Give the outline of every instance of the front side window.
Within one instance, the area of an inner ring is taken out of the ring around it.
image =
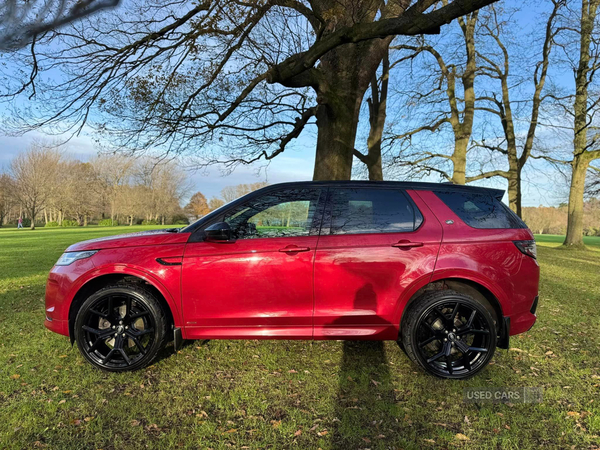
[[[228,223],[235,239],[245,239],[279,237],[307,236],[310,234],[320,193],[320,189],[285,189],[279,191],[268,193],[244,203],[226,214],[224,221]]]
[[[331,223],[330,234],[388,233],[411,232],[418,228],[423,219],[420,213],[401,190],[389,189],[357,188],[345,188],[343,189],[333,189],[331,195]]]

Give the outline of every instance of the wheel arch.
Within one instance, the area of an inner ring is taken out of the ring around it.
[[[488,287],[481,283],[472,279],[454,276],[451,277],[433,278],[414,292],[405,304],[403,308],[400,323],[400,334],[402,331],[402,321],[405,317],[405,313],[412,304],[428,292],[444,290],[450,290],[471,296],[482,303],[490,312],[496,323],[497,329],[500,337],[504,332],[504,323],[503,318],[507,313],[503,307],[498,295]]]
[[[179,326],[179,316],[177,310],[173,311],[173,307],[167,299],[167,295],[153,283],[146,278],[135,274],[123,273],[107,273],[92,277],[86,281],[80,286],[73,297],[69,307],[68,322],[69,337],[72,345],[74,342],[74,325],[77,314],[81,306],[88,297],[103,287],[112,284],[116,284],[120,283],[127,284],[131,283],[141,285],[148,290],[157,298],[166,314],[170,325]]]

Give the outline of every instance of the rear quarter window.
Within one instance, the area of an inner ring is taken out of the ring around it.
[[[435,191],[435,193],[456,215],[468,225],[474,228],[483,229],[512,229],[527,228],[524,222],[511,210],[499,200],[490,194],[478,192],[442,191]]]

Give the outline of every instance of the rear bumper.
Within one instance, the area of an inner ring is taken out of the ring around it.
[[[528,311],[528,312],[515,316],[511,317],[510,324],[510,336],[516,335],[522,333],[529,331],[533,326],[537,318],[536,315]]]
[[[529,331],[533,326],[537,319],[536,313],[539,297],[536,295],[529,311],[513,316],[504,316],[502,321],[500,334],[497,345],[499,348],[508,349],[509,347],[509,337],[515,335]]]

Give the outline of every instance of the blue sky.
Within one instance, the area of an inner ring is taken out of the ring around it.
[[[218,196],[221,189],[225,186],[266,180],[270,183],[311,179],[314,166],[314,148],[317,139],[314,126],[308,129],[282,154],[277,157],[266,167],[262,163],[251,166],[238,167],[233,173],[224,176],[217,167],[204,171],[188,172],[195,189],[203,192],[207,197]],[[554,205],[564,201],[567,190],[566,182],[548,168],[540,172],[525,173],[524,206]],[[42,138],[47,140],[53,138],[34,132],[18,137],[4,136],[0,130],[0,169],[6,168],[13,157],[20,152],[25,150],[33,140]],[[84,131],[81,135],[73,138],[64,147],[65,152],[81,160],[87,160],[96,154],[96,148],[90,134]],[[516,26],[523,34],[536,24],[536,18],[539,8],[535,2],[527,2],[524,10],[515,17]],[[506,183],[501,179],[478,183],[506,189]],[[508,6],[522,3],[513,0],[500,2]],[[565,83],[570,76],[557,74],[559,78],[565,77]],[[430,181],[440,181],[436,177]]]

